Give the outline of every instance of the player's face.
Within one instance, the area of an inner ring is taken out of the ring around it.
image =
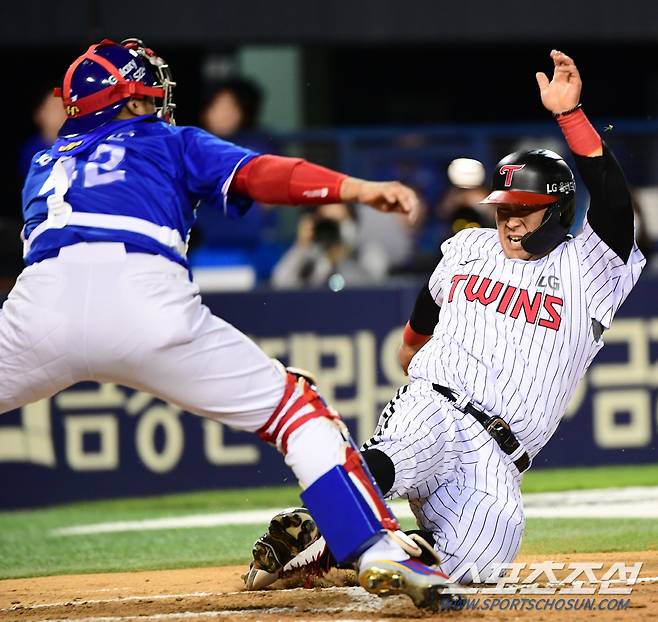
[[[524,235],[535,230],[541,223],[547,208],[543,206],[499,205],[496,210],[496,222],[500,240],[505,256],[509,258],[523,259],[527,260],[535,258],[522,247],[521,240]]]

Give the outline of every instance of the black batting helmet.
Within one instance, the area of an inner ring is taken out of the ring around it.
[[[576,208],[574,175],[568,165],[557,153],[548,150],[538,149],[512,153],[501,160],[496,166],[493,176],[492,191],[481,203],[488,204],[498,204],[536,206],[544,206],[548,208],[539,227],[523,236],[520,244],[530,255],[543,256],[569,237],[569,231],[574,221]]]

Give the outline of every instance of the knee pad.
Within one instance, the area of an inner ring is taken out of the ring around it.
[[[399,528],[399,524],[387,506],[364,464],[359,452],[350,445],[346,450],[346,459],[344,464],[335,466],[309,486],[300,496],[315,520],[338,564],[353,561],[387,532],[396,532]]]
[[[263,440],[273,445],[283,454],[287,454],[288,440],[290,435],[309,420],[316,418],[325,418],[335,421],[340,421],[338,414],[328,406],[317,390],[313,377],[307,372],[291,368],[285,369],[281,368],[285,376],[284,395],[266,423],[255,432]]]
[[[395,479],[395,468],[391,459],[383,452],[377,449],[372,448],[370,449],[362,449],[361,454],[368,468],[370,473],[379,487],[380,491],[385,495],[390,491],[393,486]]]

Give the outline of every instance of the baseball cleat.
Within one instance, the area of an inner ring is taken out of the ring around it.
[[[317,525],[305,508],[293,508],[279,513],[271,519],[267,532],[255,542],[252,552],[253,559],[248,572],[243,578],[247,589],[252,590],[262,589],[277,580],[283,572],[311,565],[320,560],[326,550],[326,545],[318,530]]]
[[[401,562],[382,560],[366,563],[359,573],[359,584],[369,592],[382,597],[403,594],[409,596],[417,607],[436,610],[458,608],[460,599],[450,591],[456,587],[443,572],[414,560],[409,559]]]

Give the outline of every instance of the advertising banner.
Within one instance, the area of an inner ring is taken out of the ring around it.
[[[278,453],[254,437],[183,412],[144,393],[111,384],[81,383],[48,399],[0,416],[0,508],[40,506],[74,500],[167,493],[202,489],[291,484],[295,481]],[[401,331],[415,300],[416,287],[332,291],[254,292],[205,296],[209,308],[253,338],[265,352],[285,363],[316,372],[322,394],[342,414],[360,443],[371,435],[381,409],[406,380],[396,361]],[[657,441],[658,317],[654,317],[656,282],[643,277],[620,311],[611,330],[604,334],[606,344],[579,387],[557,432],[535,461],[533,468],[655,462]]]

